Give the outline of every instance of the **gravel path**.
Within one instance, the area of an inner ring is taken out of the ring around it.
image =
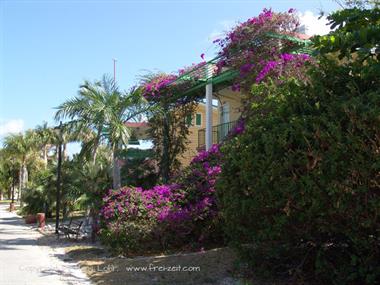
[[[23,220],[14,213],[10,213],[6,210],[9,204],[0,204],[0,285],[90,285],[91,283],[75,262],[67,262],[63,261],[64,255],[62,252],[49,246],[42,246],[37,244],[37,239],[42,236],[37,230],[25,224]]]

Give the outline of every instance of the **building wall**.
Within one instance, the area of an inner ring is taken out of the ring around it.
[[[220,91],[216,94],[214,95],[218,98],[219,104],[219,106],[228,103],[230,107],[230,121],[235,121],[239,119],[241,114],[242,108],[243,93],[232,91],[229,87]],[[214,121],[213,125],[220,124],[220,119],[218,116],[218,120]]]
[[[233,91],[228,87],[214,94],[214,98],[218,100],[218,107],[213,107],[213,126],[217,125],[221,123],[220,112],[220,106],[223,104],[228,103],[230,107],[229,108],[229,121],[235,121],[239,119],[241,114],[242,106],[242,101],[244,97],[242,93]],[[187,166],[195,155],[199,152],[197,151],[198,143],[198,130],[206,128],[206,108],[205,104],[198,104],[196,113],[202,113],[202,122],[201,126],[195,126],[195,113],[193,119],[193,123],[189,130],[190,133],[188,138],[189,140],[188,148],[187,149],[180,159],[182,166]]]
[[[198,143],[198,131],[206,127],[206,111],[205,104],[199,104],[195,113],[193,116],[192,124],[189,129],[189,134],[188,138],[189,142],[188,147],[184,154],[179,159],[182,165],[183,166],[187,166],[195,155],[199,152],[197,151]],[[218,109],[217,107],[213,107],[213,125],[215,125],[219,123]],[[201,124],[200,126],[196,126],[195,123],[195,115],[196,113],[200,113],[202,117]]]

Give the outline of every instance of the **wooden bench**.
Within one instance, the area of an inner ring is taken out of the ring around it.
[[[61,224],[58,228],[58,239],[60,236],[60,234],[65,235],[69,240],[73,235],[77,241],[78,240],[80,233],[81,228],[83,223],[83,221],[76,221],[71,218],[68,224],[66,223]]]

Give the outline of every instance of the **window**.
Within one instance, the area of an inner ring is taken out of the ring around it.
[[[201,126],[202,124],[202,114],[201,113],[197,113],[196,116],[196,126]]]
[[[188,115],[185,120],[186,124],[186,125],[191,126],[192,124],[192,116],[190,115]]]

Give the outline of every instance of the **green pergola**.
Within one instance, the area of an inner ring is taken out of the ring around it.
[[[174,96],[174,100],[175,99],[185,96],[191,97],[193,95],[199,95],[199,89],[201,89],[211,82],[212,82],[214,88],[220,89],[221,87],[223,88],[227,86],[239,75],[239,71],[230,69],[227,69],[217,74],[213,71],[215,68],[217,63],[220,59],[220,56],[218,56],[206,62],[202,65],[194,68],[183,74],[178,77],[172,82],[169,85],[181,84],[190,82],[191,87]],[[308,54],[310,55],[314,52],[311,48],[311,40],[304,40],[293,36],[278,34],[270,33],[266,36],[273,38],[290,41],[296,44],[294,48],[289,52],[295,54]]]
[[[178,77],[168,85],[185,85],[190,87],[175,94],[172,98],[175,101],[181,98],[201,98],[205,93],[206,105],[206,133],[205,137],[206,145],[206,149],[210,148],[212,144],[212,93],[216,90],[221,90],[231,85],[236,77],[238,76],[240,71],[226,68],[217,74],[215,71],[217,62],[220,60],[220,55],[186,72]],[[295,54],[312,54],[311,44],[311,40],[304,40],[293,36],[270,33],[266,36],[277,39],[289,41],[295,43],[295,47],[287,52]]]

